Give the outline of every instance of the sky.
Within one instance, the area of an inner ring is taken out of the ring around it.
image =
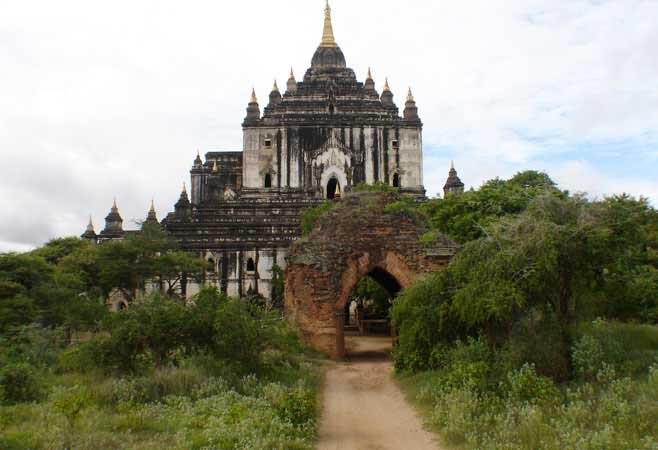
[[[303,77],[322,35],[324,0],[295,0],[234,2],[211,0],[111,0],[0,0],[0,251],[24,251],[56,237],[82,234],[90,214],[98,232],[115,196],[127,229],[144,218],[153,198],[160,219],[173,209],[197,152],[242,149],[241,124],[253,86],[263,109],[275,78],[284,87],[291,65],[298,80]],[[658,0],[379,0],[331,0],[335,38],[362,82],[370,66],[379,92],[387,76],[398,106],[402,108],[407,89],[411,86],[424,124],[424,184],[431,198],[441,192],[452,159],[467,188],[480,186],[486,179],[505,178],[525,169],[544,170],[563,188],[597,197],[626,192],[658,202]]]

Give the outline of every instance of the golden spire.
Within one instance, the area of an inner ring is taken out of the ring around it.
[[[383,90],[385,91],[389,91],[390,93],[390,88],[388,83],[388,79],[386,76],[385,80],[385,84]]]
[[[185,181],[183,184],[183,186],[182,193],[187,194],[186,185]]]
[[[292,79],[290,80],[295,79],[293,71],[293,67],[291,67],[290,72],[290,77],[288,78]]]
[[[251,96],[250,103],[257,103],[257,98],[255,92],[255,88],[252,88],[252,92]]]
[[[410,86],[409,88],[406,102],[414,102],[414,98]]]
[[[215,159],[213,164],[212,173],[214,174],[218,173],[218,169],[217,160]]]
[[[337,198],[341,196],[341,192],[340,188],[339,183],[336,183],[335,194],[334,192],[334,197]]]
[[[326,3],[325,13],[323,34],[322,39],[320,46],[323,47],[337,47],[334,36],[333,31],[331,19],[331,9],[329,5],[329,1],[327,0]]]
[[[278,92],[279,90],[276,80],[275,78],[272,90]]]

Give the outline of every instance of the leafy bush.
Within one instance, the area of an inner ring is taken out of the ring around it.
[[[364,183],[360,183],[353,187],[352,190],[354,192],[370,192],[391,193],[395,193],[400,191],[400,189],[383,182],[377,182],[370,184]]]
[[[533,365],[525,363],[520,369],[508,373],[505,387],[508,395],[508,399],[513,402],[521,402],[532,403],[544,401],[557,398],[558,392],[550,379],[538,375]]]
[[[38,374],[35,368],[25,363],[13,363],[0,367],[0,391],[2,394],[0,401],[9,404],[33,401],[39,399],[41,393],[38,378]]]
[[[302,236],[306,236],[311,233],[318,219],[332,208],[334,204],[329,201],[325,201],[320,204],[314,207],[308,208],[303,211],[300,218],[300,227],[302,232]]]

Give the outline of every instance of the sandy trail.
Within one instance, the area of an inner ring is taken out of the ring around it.
[[[322,450],[408,450],[440,449],[439,445],[434,436],[423,429],[421,421],[392,379],[392,365],[386,351],[391,345],[391,338],[367,337],[346,337],[346,344],[350,357],[348,361],[338,363],[328,370],[323,393],[323,409],[320,425],[319,438],[315,448]]]

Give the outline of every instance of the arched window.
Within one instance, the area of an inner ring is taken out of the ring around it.
[[[247,262],[247,265],[246,270],[249,272],[255,272],[256,269],[254,260],[252,259],[254,258],[249,258]]]
[[[127,308],[127,306],[125,302],[119,302],[118,306],[118,310],[121,311],[126,310]]]
[[[271,188],[272,186],[272,178],[270,174],[269,173],[265,175],[264,186],[266,188]]]
[[[393,187],[399,188],[400,186],[400,179],[399,174],[395,173],[393,177]]]

